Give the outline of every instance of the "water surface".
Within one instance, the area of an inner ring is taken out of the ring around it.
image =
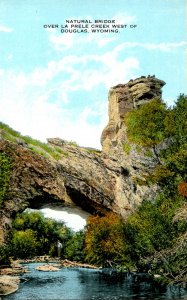
[[[56,272],[44,272],[35,270],[35,267],[43,264],[39,263],[24,264],[29,268],[30,272],[22,275],[22,278],[27,281],[21,283],[20,288],[16,293],[3,297],[4,300],[67,300],[127,300],[125,299],[134,300],[178,300],[180,299],[187,300],[187,292],[178,289],[159,291],[144,275],[138,277],[126,276],[116,281],[113,277],[102,275],[99,270],[79,268],[63,268]]]

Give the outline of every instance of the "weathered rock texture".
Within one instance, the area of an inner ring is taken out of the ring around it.
[[[122,147],[124,143],[127,139],[126,134],[126,130],[124,122],[124,118],[126,113],[153,99],[161,99],[162,94],[160,89],[164,86],[165,82],[156,78],[153,76],[147,76],[149,77],[141,76],[143,77],[134,80],[130,80],[127,84],[120,84],[111,88],[109,92],[108,101],[109,108],[108,109],[109,120],[108,124],[103,131],[101,138],[102,150],[106,153],[111,156],[115,156],[124,153]]]
[[[11,159],[11,166],[10,186],[7,194],[7,198],[2,209],[0,211],[0,242],[5,239],[3,233],[11,227],[11,219],[17,212],[22,211],[27,207],[39,207],[41,203],[55,202],[57,199],[60,200],[66,201],[66,191],[64,185],[63,179],[58,176],[57,167],[52,161],[50,162],[26,148],[17,144],[1,139],[0,142],[0,151],[7,154]]]
[[[19,277],[4,275],[2,276],[0,276],[0,295],[8,295],[18,290],[20,281]]]
[[[48,272],[59,271],[60,269],[61,268],[51,265],[43,265],[35,267],[36,270],[41,271]]]
[[[99,212],[104,213],[108,210],[113,211],[124,217],[136,209],[143,199],[151,196],[157,187],[150,188],[138,185],[134,178],[140,176],[155,164],[154,158],[146,157],[143,152],[139,154],[133,145],[129,153],[125,153],[123,149],[123,145],[127,140],[124,119],[126,112],[148,101],[153,98],[161,98],[161,89],[164,84],[164,82],[153,77],[142,77],[123,85],[119,85],[112,88],[109,93],[109,122],[107,126],[103,131],[101,140],[103,147],[103,151],[99,151],[87,148],[82,148],[57,138],[52,139],[48,139],[48,143],[51,147],[55,147],[63,150],[61,157],[57,162],[53,159],[48,159],[31,151],[24,142],[20,142],[16,143],[8,141],[1,137],[0,142],[0,151],[5,153],[11,157],[12,163],[10,186],[4,206],[0,211],[0,241],[5,241],[5,232],[11,227],[11,219],[17,212],[22,211],[27,207],[36,208],[40,208],[44,205],[58,202],[61,206],[73,205],[82,207],[86,211],[93,213]]]

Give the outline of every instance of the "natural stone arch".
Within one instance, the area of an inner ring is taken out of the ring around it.
[[[18,212],[22,212],[27,208],[32,208],[39,209],[44,206],[58,204],[58,206],[79,206],[84,210],[91,213],[97,213],[100,211],[104,211],[104,202],[107,201],[107,196],[103,195],[102,192],[91,186],[81,178],[80,174],[79,175],[68,173],[60,163],[45,158],[18,144],[4,140],[0,140],[0,151],[11,157],[11,165],[10,186],[7,192],[7,198],[2,209],[0,209],[0,242],[4,242],[6,239],[6,234],[11,227],[11,221]]]
[[[156,165],[155,159],[146,157],[143,152],[139,153],[136,149],[135,145],[130,144],[127,137],[124,121],[125,114],[136,107],[145,103],[155,98],[160,99],[162,94],[161,90],[165,83],[154,76],[142,77],[134,80],[130,80],[127,84],[120,84],[110,89],[109,94],[109,121],[102,134],[101,143],[103,147],[101,152],[88,148],[79,147],[57,138],[48,139],[48,144],[52,147],[56,147],[62,150],[59,161],[55,161],[52,157],[46,158],[31,151],[25,141],[20,138],[16,140],[13,136],[14,142],[8,141],[5,136],[0,131],[0,151],[4,153],[11,158],[11,166],[10,186],[8,191],[6,200],[0,211],[0,242],[5,240],[5,234],[11,225],[11,219],[18,212],[24,211],[26,207],[40,206],[47,203],[53,203],[57,202],[61,205],[77,205],[90,212],[99,212],[104,213],[108,210],[115,212],[124,218],[135,210],[141,203],[144,198],[148,199],[153,197],[153,193],[157,190],[157,186],[149,187],[139,185],[133,178],[144,179],[143,175]],[[125,153],[123,147],[125,141],[131,148],[130,153]]]

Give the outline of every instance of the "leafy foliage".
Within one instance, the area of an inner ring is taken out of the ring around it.
[[[88,222],[87,229],[85,235],[85,248],[86,258],[89,262],[104,266],[110,261],[115,262],[123,261],[124,247],[124,239],[122,227],[122,222],[117,215],[112,213],[108,213],[107,215],[103,217],[95,216],[89,217]]]
[[[162,102],[160,100],[154,99],[139,108],[128,113],[125,118],[125,122],[127,127],[127,132],[129,140],[130,141],[145,147],[153,147],[156,155],[157,155],[156,151],[156,147],[164,138],[164,121],[166,114],[166,105]]]
[[[106,266],[115,264],[130,268],[139,267],[141,260],[154,253],[172,246],[173,242],[177,237],[186,232],[187,228],[187,223],[180,224],[178,223],[173,223],[173,219],[178,208],[180,208],[183,202],[183,198],[177,195],[173,196],[172,198],[166,197],[165,191],[157,197],[157,198],[154,202],[144,201],[137,211],[134,213],[124,222],[112,212],[103,217],[95,216],[90,217],[88,221],[87,229],[85,233],[85,248],[86,260],[97,265]]]
[[[124,143],[123,145],[123,149],[126,154],[129,155],[131,150],[131,145],[130,147],[129,143]]]
[[[163,103],[154,100],[147,104],[143,105],[140,109],[130,112],[127,117],[126,123],[128,127],[128,135],[130,140],[147,148],[147,149],[156,147],[160,143],[166,143],[166,147],[155,153],[159,159],[159,163],[151,173],[144,178],[147,183],[158,183],[162,188],[162,193],[155,199],[150,202],[145,201],[141,206],[137,212],[130,216],[124,226],[126,241],[129,246],[129,253],[131,260],[139,264],[142,258],[153,254],[164,249],[172,248],[173,243],[182,235],[186,234],[187,228],[187,222],[183,221],[173,222],[174,217],[179,208],[183,206],[187,193],[187,125],[187,97],[181,94],[172,109],[166,107]],[[175,260],[175,265],[183,265],[184,257],[178,256]],[[178,273],[181,268],[175,268]],[[173,255],[170,259],[172,263],[173,259]]]
[[[178,186],[182,182],[187,182],[187,171],[186,173],[187,165],[187,97],[183,95],[180,95],[173,108],[167,108],[165,104],[158,100],[153,100],[143,105],[138,109],[128,113],[125,120],[129,140],[134,143],[146,147],[147,151],[152,148],[161,166],[158,165],[153,172],[146,179],[148,183],[152,182],[161,184],[162,186],[169,185],[173,185],[172,189]],[[158,150],[157,146],[161,143],[165,144],[162,150]]]
[[[146,151],[154,151],[159,163],[149,175],[145,175],[145,181],[141,184],[149,184],[154,183],[159,184],[162,188],[162,192],[150,201],[144,201],[137,211],[133,214],[123,223],[113,215],[108,215],[105,217],[91,217],[88,222],[85,239],[85,243],[86,259],[92,263],[105,265],[107,260],[119,263],[128,266],[141,266],[141,260],[155,253],[172,247],[176,240],[187,232],[187,222],[183,221],[173,222],[176,212],[183,206],[187,193],[187,172],[187,104],[187,96],[181,95],[178,99],[173,108],[167,108],[165,104],[157,100],[153,100],[138,109],[128,113],[126,120],[128,131],[128,136],[131,142],[146,148]],[[159,151],[157,146],[161,143],[166,143],[166,147]],[[184,259],[182,256],[178,256],[178,263],[183,265]],[[175,270],[179,273],[179,268]]]
[[[12,135],[14,137],[19,137],[17,138],[21,137],[21,134],[17,131],[16,131],[10,127],[8,125],[1,122],[0,123],[0,128],[9,135]]]
[[[13,223],[13,229],[12,246],[11,244],[12,250],[12,256],[18,257],[25,258],[29,256],[42,255],[49,254],[53,256],[57,256],[57,241],[59,241],[65,246],[68,240],[72,237],[72,233],[70,229],[63,224],[65,223],[59,223],[55,221],[50,219],[46,219],[38,212],[25,212],[21,214],[18,214]],[[29,243],[32,250],[31,252],[29,249]],[[64,255],[64,252],[61,253]]]
[[[65,249],[65,256],[66,258],[71,260],[74,261],[84,262],[85,258],[84,249],[84,233],[83,231],[79,231],[79,232],[74,233],[72,237],[68,240]]]
[[[35,256],[37,253],[37,249],[39,245],[39,244],[37,241],[36,232],[30,229],[26,229],[24,232],[24,230],[16,231],[14,232],[12,242],[12,250],[14,254],[15,257],[22,258],[29,258]]]
[[[152,254],[156,251],[159,251],[166,248],[171,246],[173,242],[177,235],[187,229],[187,225],[185,228],[181,228],[181,231],[174,225],[172,221],[176,211],[176,209],[180,207],[182,202],[182,198],[177,196],[171,199],[165,197],[164,191],[161,195],[159,195],[155,202],[145,201],[143,203],[136,213],[132,214],[128,219],[124,226],[126,241],[129,245],[129,254],[132,260],[137,263],[139,262],[140,258],[145,257]]]
[[[50,146],[46,143],[44,143],[29,136],[23,136],[18,132],[12,129],[12,128],[5,124],[1,122],[0,123],[0,129],[3,129],[2,134],[3,137],[8,140],[12,142],[17,142],[17,139],[27,144],[29,149],[38,154],[44,156],[48,158],[52,157],[53,158],[56,160],[59,160],[63,154],[64,157],[65,156],[69,155],[68,154],[67,152],[63,151],[64,150],[58,147],[52,147]]]
[[[5,198],[6,198],[9,185],[10,176],[11,164],[11,159],[4,153],[0,153],[0,209],[3,206]]]
[[[0,267],[7,266],[11,265],[10,264],[10,260],[9,255],[10,257],[9,249],[7,245],[0,245]]]
[[[185,182],[181,182],[178,187],[179,193],[181,195],[185,197],[187,197],[187,183]]]

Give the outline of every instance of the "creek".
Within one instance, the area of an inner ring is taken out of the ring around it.
[[[104,274],[98,269],[72,268],[62,268],[58,271],[54,272],[46,272],[35,270],[35,266],[43,265],[43,263],[30,263],[28,264],[24,264],[28,269],[30,273],[25,273],[21,276],[22,280],[19,290],[12,294],[2,297],[3,300],[59,300],[57,299],[66,300],[112,300],[135,300],[172,300],[187,299],[187,292],[178,289],[178,288],[162,290],[157,289],[147,277],[145,274],[137,274],[138,276],[126,275],[116,280],[115,277]]]

